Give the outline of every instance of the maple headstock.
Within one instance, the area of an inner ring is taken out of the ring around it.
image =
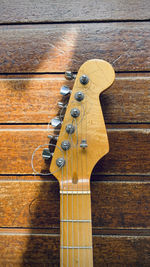
[[[93,59],[85,62],[80,68],[76,77],[75,81],[65,115],[61,128],[59,136],[51,164],[50,170],[59,181],[61,190],[86,190],[86,187],[90,180],[91,173],[93,168],[99,159],[103,157],[109,150],[108,140],[104,121],[99,99],[99,94],[113,83],[115,76],[114,70],[110,64],[103,60]],[[65,127],[69,124],[73,124],[72,130],[74,130],[73,134],[68,134]],[[59,157],[65,159],[65,164],[62,168],[57,166]],[[64,141],[70,142],[69,143],[70,148],[65,151],[62,147]],[[83,100],[77,101],[75,97],[79,91],[83,93],[78,96],[82,95]],[[78,117],[74,118],[71,114],[75,108],[80,114]],[[86,83],[86,79],[83,75],[88,77],[89,81]],[[85,82],[86,84],[82,84],[81,82]]]

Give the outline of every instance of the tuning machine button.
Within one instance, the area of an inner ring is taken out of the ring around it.
[[[70,71],[66,71],[65,74],[65,78],[68,80],[72,80],[76,78],[76,75],[74,74]]]
[[[56,117],[52,119],[50,123],[53,127],[60,127],[61,126],[61,122],[59,118],[57,117]]]
[[[68,86],[62,86],[60,90],[60,94],[64,96],[66,96],[70,94],[71,94],[71,90],[70,89]]]
[[[56,165],[60,168],[62,168],[65,164],[65,159],[63,158],[58,158],[56,161]]]
[[[49,148],[44,148],[42,154],[43,159],[48,160],[50,160],[52,158],[53,154],[53,153],[50,152]]]

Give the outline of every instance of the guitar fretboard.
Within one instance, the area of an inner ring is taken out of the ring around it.
[[[60,240],[61,238],[60,247],[60,267],[67,266],[85,266],[89,267],[93,266],[93,256],[92,239],[91,206],[91,199],[90,190],[86,191],[68,191],[70,192],[65,191],[61,191],[60,200],[60,229],[61,235]]]

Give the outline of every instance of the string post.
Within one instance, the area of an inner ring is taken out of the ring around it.
[[[89,81],[89,79],[87,75],[83,74],[80,78],[80,82],[81,84],[86,85]]]
[[[70,146],[71,146],[69,141],[67,140],[63,141],[61,144],[61,148],[66,151],[69,150]]]
[[[56,161],[56,165],[60,168],[64,167],[65,163],[65,159],[63,158],[58,158]]]
[[[84,95],[83,92],[79,91],[80,92],[76,92],[74,98],[75,96],[75,99],[79,102],[80,102],[84,99]]]
[[[66,128],[66,132],[69,134],[73,134],[75,132],[75,128],[73,124],[67,124]]]

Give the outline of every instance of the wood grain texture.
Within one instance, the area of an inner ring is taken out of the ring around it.
[[[57,104],[57,102],[62,100],[59,91],[62,85],[66,84],[72,88],[74,82],[68,82],[64,79],[64,75],[36,75],[20,77],[18,76],[3,76],[0,80],[0,123],[48,123],[50,119],[57,115],[59,110]],[[130,76],[121,75],[117,75],[117,76],[113,85],[101,94],[101,103],[104,116],[106,123],[128,123],[135,122],[146,123],[150,122],[150,95],[149,91],[150,85],[150,78],[147,76],[138,76],[134,75]]]
[[[93,267],[93,253],[92,234],[91,211],[91,194],[85,195],[65,195],[61,194],[60,197],[60,262],[62,267],[66,265],[71,266],[78,267],[80,261],[80,266]],[[73,251],[72,247],[78,247],[80,248]],[[67,246],[72,248],[66,249],[62,248]],[[71,220],[69,222],[63,220]],[[71,221],[73,220],[78,220],[75,222]],[[89,220],[88,222],[83,221],[85,220]]]
[[[46,123],[59,112],[56,102],[60,100],[59,91],[60,86],[65,83],[62,73],[68,69],[77,72],[81,64],[92,57],[106,60],[114,66],[116,72],[128,72],[119,74],[113,86],[101,95],[101,102],[105,120],[107,124],[110,147],[110,153],[99,162],[93,170],[91,186],[92,192],[92,215],[93,223],[94,267],[121,266],[130,267],[143,266],[150,267],[150,222],[149,217],[150,195],[150,131],[149,127],[150,119],[149,81],[150,63],[150,14],[150,0],[133,0],[129,1],[107,0],[89,2],[88,0],[74,1],[28,0],[24,1],[12,0],[0,1],[0,122],[1,123],[18,123],[22,125],[0,125],[0,267],[59,266],[59,245],[60,241],[59,232],[59,213],[60,207],[58,183],[53,176],[37,176],[32,174],[31,157],[34,150],[40,144],[48,143],[46,125],[23,125],[24,123],[35,124]],[[36,155],[35,162],[36,170],[44,172],[50,167],[42,159],[42,147]],[[128,20],[133,22],[123,22]]]
[[[2,267],[9,266],[13,266],[17,267],[24,266],[30,266],[49,267],[53,266],[58,267],[59,265],[59,236],[55,235],[35,235],[31,236],[27,235],[9,235],[5,234],[0,236],[0,264]],[[119,266],[146,266],[148,267],[150,264],[149,249],[150,251],[150,237],[146,237],[144,236],[140,237],[136,236],[135,237],[129,236],[104,236],[93,236],[94,254],[94,266],[97,267],[105,266],[103,267],[112,266],[114,267]]]
[[[107,0],[97,1],[95,0],[91,2],[87,0],[73,1],[62,1],[62,2],[58,0],[54,1],[48,0],[44,1],[40,0],[36,1],[36,0],[32,1],[28,0],[21,2],[17,0],[5,0],[0,3],[0,23],[16,23],[21,22],[25,23],[38,22],[46,22],[81,21],[88,21],[92,20],[96,21],[103,20],[138,20],[149,19],[150,17],[149,13],[150,9],[150,5],[149,0],[142,0],[144,1],[135,0],[124,2],[123,1],[119,2],[116,0],[111,1]]]
[[[128,229],[128,233],[130,236],[130,228],[135,229],[150,229],[149,211],[150,199],[150,182],[91,182],[92,202],[92,225],[94,230],[110,230],[109,234],[112,229],[118,229],[118,234],[121,234],[121,230],[125,230]],[[0,215],[1,219],[0,223],[0,227],[7,228],[9,227],[14,228],[26,228],[30,229],[35,228],[53,229],[54,233],[56,228],[59,229],[59,209],[60,211],[59,202],[59,188],[58,183],[54,181],[49,182],[27,181],[0,181]]]
[[[0,52],[1,56],[0,61],[0,73],[37,72],[63,72],[67,69],[72,69],[72,71],[77,71],[82,63],[89,59],[96,58],[104,59],[112,64],[116,71],[150,71],[150,22],[145,22],[141,23],[116,23],[68,24],[37,25],[7,26],[2,26],[0,29],[1,41]]]
[[[57,143],[57,147],[55,149],[50,167],[50,170],[59,181],[60,182],[61,190],[71,190],[77,191],[75,190],[87,191],[87,188],[89,188],[89,182],[93,167],[94,167],[98,160],[108,153],[109,149],[108,138],[105,125],[100,103],[99,102],[99,95],[110,86],[114,82],[115,76],[114,70],[110,64],[106,61],[97,59],[93,59],[85,62],[80,68],[77,75],[68,104],[66,111],[60,131],[59,136]],[[63,168],[63,183],[62,180],[62,171],[60,168],[55,174],[56,166],[56,160],[63,156],[66,162],[65,166]],[[71,144],[71,148],[67,152],[62,154],[60,150],[61,145],[64,140],[68,140]],[[68,136],[68,133],[66,131],[66,125],[70,123],[74,125],[75,132]],[[82,101],[74,101],[74,97],[79,91],[83,92],[84,98]],[[73,116],[71,116],[70,111],[74,108],[78,108],[80,115],[73,119]],[[86,74],[89,80],[88,83],[83,85],[80,81],[81,76]],[[86,149],[81,149],[80,144],[84,138],[87,142],[88,148]],[[83,181],[83,177],[86,178],[84,185],[80,187],[80,181]],[[93,152],[93,156],[91,156]]]
[[[150,151],[150,133],[149,129],[108,129],[108,135],[110,146],[110,152],[98,163],[94,169],[94,174],[99,172],[109,174],[149,174],[150,172],[149,166],[150,158],[149,149]],[[31,166],[31,159],[33,151],[40,145],[43,145],[49,143],[49,139],[47,137],[48,133],[46,127],[37,126],[36,128],[28,126],[20,127],[22,126],[14,126],[16,127],[8,126],[10,127],[1,128],[0,133],[0,153],[1,157],[0,164],[0,174],[29,174],[33,173]],[[49,164],[46,164],[42,159],[42,155],[43,147],[35,154],[34,161],[34,166],[37,172],[49,173]]]

